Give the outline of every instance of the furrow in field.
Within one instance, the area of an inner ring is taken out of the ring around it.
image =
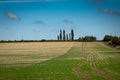
[[[89,80],[89,75],[87,75],[87,74],[83,72],[83,69],[81,72],[81,67],[85,64],[87,64],[88,66],[89,62],[88,56],[86,52],[86,48],[84,47],[86,47],[86,43],[83,42],[80,47],[81,55],[82,60],[81,58],[82,62],[83,61],[81,64],[77,64],[75,68],[76,74],[77,72],[78,77],[82,78],[84,80]]]
[[[112,76],[108,73],[98,69],[97,66],[102,66],[106,65],[107,62],[101,59],[101,58],[100,54],[99,56],[97,52],[91,50],[92,62],[93,60],[92,65],[89,66],[94,70],[92,71],[94,71],[100,76],[106,78],[104,79],[108,79],[111,80],[112,78]]]
[[[92,68],[96,73],[102,77],[104,77],[106,79],[111,80],[112,78],[112,76],[106,72],[103,71],[98,69],[99,68],[97,68],[95,63],[93,63],[91,67],[92,67]],[[94,62],[95,60],[95,56],[93,56]]]
[[[76,67],[76,69],[75,70],[78,76],[79,77],[83,79],[84,80],[89,80],[89,76],[83,73],[83,71],[82,73],[80,69],[81,65],[77,64]]]
[[[92,49],[93,46],[95,46],[95,45],[92,45],[92,46],[89,43],[88,44],[87,43],[86,44],[84,42],[85,46],[83,46],[83,51],[86,51],[82,54],[87,55],[87,58],[86,58],[87,60],[86,60],[88,64],[89,64],[92,70],[95,71],[96,74],[104,78],[110,80],[112,79],[112,76],[107,72],[98,69],[97,66],[101,66],[104,67],[104,65],[107,65],[108,64],[108,61],[107,61],[104,59],[103,55],[101,55],[99,52]],[[88,45],[88,46],[87,46]]]

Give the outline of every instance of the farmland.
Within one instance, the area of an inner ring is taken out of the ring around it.
[[[32,43],[1,43],[0,46],[0,80],[120,80],[120,50],[114,49],[108,46],[101,42],[39,42],[36,42]]]

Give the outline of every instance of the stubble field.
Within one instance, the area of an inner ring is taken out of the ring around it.
[[[0,80],[120,80],[120,50],[115,49],[111,48],[103,43],[101,42],[41,42],[43,43],[37,42],[33,42],[35,43],[0,43]]]

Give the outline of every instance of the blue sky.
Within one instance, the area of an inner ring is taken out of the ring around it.
[[[26,40],[32,40],[51,39],[57,39],[57,35],[59,34],[59,30],[61,29],[65,29],[67,34],[68,34],[73,27],[75,34],[75,38],[77,39],[82,36],[88,35],[92,35],[97,37],[97,39],[101,39],[103,38],[105,34],[115,35],[120,36],[120,0],[0,0],[0,40],[21,40],[23,35],[23,38]]]

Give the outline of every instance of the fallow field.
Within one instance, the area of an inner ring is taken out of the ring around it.
[[[108,46],[101,42],[35,42],[27,43],[22,42],[24,43],[0,43],[0,80],[120,80],[120,50],[115,49]]]

